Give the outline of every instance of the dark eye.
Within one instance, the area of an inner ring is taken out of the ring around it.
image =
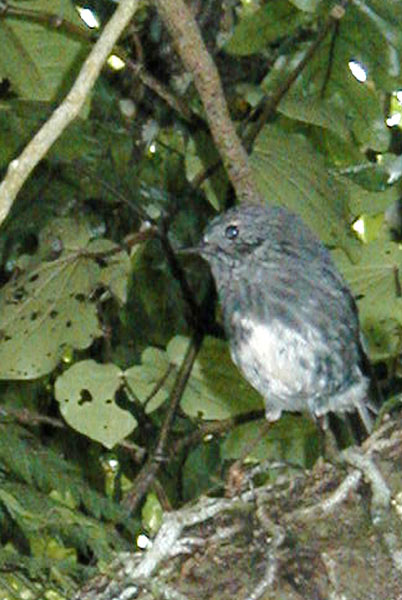
[[[225,233],[225,237],[230,240],[234,240],[238,235],[239,234],[239,230],[237,226],[235,225],[230,225],[226,228]]]

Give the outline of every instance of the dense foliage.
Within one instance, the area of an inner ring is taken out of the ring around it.
[[[158,12],[151,3],[143,2],[114,52],[122,61],[119,71],[106,64],[80,117],[66,130],[26,182],[1,230],[0,241],[0,465],[1,597],[19,597],[23,590],[34,598],[40,584],[69,598],[74,587],[119,550],[134,550],[139,532],[155,533],[160,511],[198,497],[203,492],[221,493],[227,461],[237,457],[263,424],[261,397],[246,384],[230,361],[207,267],[199,259],[177,253],[177,249],[196,243],[209,217],[233,202],[233,193],[207,125],[206,115],[189,73],[184,70]],[[378,365],[391,393],[397,383],[402,331],[400,174],[401,131],[396,121],[402,110],[397,93],[402,87],[402,0],[361,0],[339,3],[316,0],[189,1],[199,27],[220,74],[230,113],[248,150],[255,182],[268,203],[280,203],[300,214],[328,246],[357,298],[370,359]],[[96,36],[85,26],[71,0],[15,0],[0,7],[0,174],[5,177],[7,169],[71,87]],[[254,458],[285,459],[295,468],[310,466],[318,455],[318,440],[314,424],[299,416],[285,416],[253,450]],[[136,504],[137,476],[145,460],[162,447],[165,461]],[[109,0],[86,2],[98,17],[101,30],[116,6]],[[195,338],[203,341],[185,386],[179,386]],[[172,398],[181,402],[173,420],[167,422]]]

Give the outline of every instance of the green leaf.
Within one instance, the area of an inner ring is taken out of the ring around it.
[[[278,107],[278,111],[290,118],[311,124],[331,130],[342,138],[348,141],[352,141],[351,134],[347,120],[342,110],[338,109],[334,104],[322,99],[314,97],[305,97],[298,93],[291,92],[282,99]]]
[[[182,482],[183,480],[183,496],[185,501],[197,498],[202,494],[210,492],[217,484],[221,485],[222,481],[219,475],[221,467],[220,450],[220,444],[216,441],[212,441],[200,445],[189,453],[184,464]]]
[[[383,357],[396,348],[400,338],[399,330],[402,325],[402,298],[400,294],[400,275],[402,268],[402,250],[398,244],[383,238],[379,238],[367,244],[362,244],[361,258],[358,263],[353,264],[342,251],[335,251],[333,255],[338,266],[348,282],[354,295],[358,298],[358,305],[361,324],[369,346],[369,352],[372,358]]]
[[[376,85],[391,92],[395,90],[398,80],[400,86],[400,73],[401,65],[398,54],[393,50],[398,47],[402,49],[401,43],[402,39],[400,28],[396,25],[402,17],[401,3],[397,1],[389,3],[375,0],[349,4],[340,23],[339,35],[342,53],[350,59],[355,59],[361,62],[368,71],[368,78],[374,81]],[[388,5],[392,4],[392,10],[383,9]]]
[[[347,102],[355,111],[359,112],[362,120],[371,119],[370,114],[366,115],[367,99],[359,110],[359,104],[371,95],[381,101],[381,95],[376,93],[376,88],[392,92],[400,86],[400,77],[401,67],[399,55],[395,52],[402,40],[400,29],[396,27],[396,14],[402,12],[399,4],[393,3],[392,9],[387,16],[388,23],[375,11],[381,6],[380,12],[387,3],[374,1],[370,8],[367,1],[348,4],[343,16],[325,39],[299,78],[298,84],[302,90],[317,93],[328,98],[336,95],[341,102]],[[351,74],[348,65],[351,60],[359,62],[367,72],[367,81],[363,84],[357,82]],[[353,90],[357,96],[353,99]]]
[[[358,216],[365,214],[375,215],[379,213],[382,213],[399,198],[399,191],[397,186],[389,187],[384,191],[369,191],[363,187],[348,181],[348,187],[350,196],[349,203],[350,209],[353,215]]]
[[[286,0],[279,2],[269,2],[254,13],[246,16],[242,19],[235,29],[233,35],[225,46],[226,52],[236,55],[245,56],[256,53],[264,49],[271,43],[282,37],[289,35],[299,26],[302,21],[303,16],[291,3]]]
[[[33,256],[24,273],[0,289],[0,379],[34,379],[52,371],[57,364],[66,348],[84,349],[91,345],[94,339],[102,334],[99,324],[95,305],[91,300],[91,293],[102,283],[113,284],[113,270],[103,272],[109,265],[107,257],[99,264],[96,254],[99,248],[99,241],[90,241],[90,231],[88,225],[69,219],[58,219],[40,233],[40,244],[37,255]],[[117,292],[123,298],[125,290],[116,288]],[[127,259],[121,257],[122,265]],[[110,242],[105,245],[110,249]],[[118,255],[111,257],[117,260]]]
[[[244,379],[230,358],[227,343],[216,338],[206,337],[195,362],[181,401],[181,407],[186,414],[195,417],[201,416],[208,420],[223,419],[254,410],[262,409],[262,398]],[[177,336],[168,344],[167,353],[171,362],[177,366],[181,364],[189,342],[185,337]]]
[[[0,55],[0,79],[8,77],[13,89],[18,95],[20,99],[42,101],[54,100],[61,92],[66,90],[66,86],[78,68],[78,60],[88,45],[87,41],[63,33],[62,29],[52,28],[48,25],[36,22],[31,18],[17,18],[11,15],[7,15],[7,10],[5,15],[0,22],[0,47],[2,51]],[[31,10],[40,14],[53,14],[57,17],[64,18],[71,23],[77,26],[83,26],[71,2],[67,0],[59,0],[55,6],[54,0],[24,0],[23,9]]]
[[[55,385],[55,396],[60,405],[61,413],[71,427],[92,439],[101,443],[109,449],[121,441],[133,431],[137,423],[131,414],[117,406],[115,399],[116,392],[122,386],[122,371],[114,364],[99,364],[92,360],[86,360],[77,363],[57,378]]]
[[[238,426],[228,435],[222,447],[222,457],[226,460],[235,460],[241,457],[246,447],[249,447],[255,440],[255,444],[248,457],[260,461],[268,460],[273,461],[289,461],[290,464],[305,468],[312,467],[319,454],[319,440],[317,428],[311,419],[292,415],[284,415],[280,420],[272,424],[267,433],[261,439],[261,429],[266,426],[266,421],[253,422]]]
[[[379,27],[378,21],[362,1],[358,6],[354,3],[348,5],[344,16],[320,45],[318,50],[302,71],[292,88],[292,92],[314,100],[317,105],[324,100],[344,115],[342,121],[346,120],[351,131],[360,144],[378,151],[386,151],[390,141],[390,132],[385,123],[381,88],[393,91],[399,88],[401,83],[400,79],[401,65],[386,29]],[[263,83],[263,89],[270,95],[294,70],[309,50],[312,42],[300,44],[297,53],[279,56]],[[360,62],[367,72],[368,78],[365,83],[358,82],[350,71],[348,62],[352,60]]]
[[[143,525],[146,529],[151,535],[155,535],[158,531],[162,523],[163,514],[163,510],[157,496],[154,492],[149,492],[147,496],[141,512]]]
[[[148,347],[142,354],[141,361],[142,365],[136,365],[126,370],[123,375],[125,380],[137,399],[143,403],[147,402],[145,410],[148,414],[154,411],[168,398],[174,378],[174,371],[166,378],[171,368],[166,352],[156,348]],[[152,396],[152,392],[157,388],[158,387],[157,393]],[[163,385],[159,384],[163,381]]]
[[[321,155],[315,151],[309,142],[302,135],[288,134],[274,126],[266,126],[257,139],[251,158],[251,165],[254,171],[257,184],[267,202],[271,204],[281,204],[293,212],[298,213],[303,219],[317,234],[326,243],[338,245],[341,240],[344,245],[349,233],[348,218],[347,187],[330,174]]]

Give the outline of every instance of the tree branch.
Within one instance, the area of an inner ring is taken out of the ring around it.
[[[121,0],[112,17],[105,27],[101,35],[85,61],[77,78],[68,95],[48,120],[27,145],[19,157],[15,159],[9,164],[6,176],[0,185],[0,225],[4,222],[20,189],[34,168],[45,155],[67,126],[77,117],[85,102],[105,62],[119,37],[132,18],[139,4],[139,0]]]
[[[123,502],[124,506],[131,512],[135,510],[152,483],[163,461],[167,446],[168,438],[172,423],[196,358],[202,342],[202,335],[196,334],[195,338],[191,341],[188,348],[182,364],[176,378],[175,384],[170,396],[170,402],[155,450],[137,476],[135,480],[132,493],[129,492]]]
[[[172,37],[176,49],[182,60],[185,67],[194,77],[194,83],[202,100],[211,132],[214,140],[237,196],[240,201],[255,202],[258,198],[258,194],[254,186],[252,173],[248,163],[247,153],[243,147],[230,118],[218,72],[214,62],[210,56],[202,39],[196,21],[183,0],[154,0],[159,13]]]

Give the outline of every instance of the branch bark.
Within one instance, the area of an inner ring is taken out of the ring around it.
[[[187,5],[181,0],[154,0],[159,13],[172,37],[176,49],[182,60],[185,67],[194,78],[194,82],[203,104],[210,129],[212,135],[239,201],[257,202],[259,197],[253,182],[252,173],[248,163],[247,154],[241,143],[230,117],[217,68],[208,52],[200,34],[197,24]]]
[[[385,600],[402,598],[402,539],[400,523],[401,517],[401,472],[394,468],[402,456],[402,435],[400,422],[389,420],[359,448],[350,448],[340,455],[343,464],[317,463],[312,472],[294,474],[278,473],[275,482],[247,490],[235,498],[202,498],[195,504],[164,515],[162,525],[151,546],[145,553],[128,553],[117,558],[111,566],[109,575],[102,575],[90,582],[75,595],[74,600],[124,600],[130,597],[141,599],[185,599],[255,600],[259,598],[293,600],[312,598],[319,600]],[[261,477],[261,472],[256,471],[256,477]]]

